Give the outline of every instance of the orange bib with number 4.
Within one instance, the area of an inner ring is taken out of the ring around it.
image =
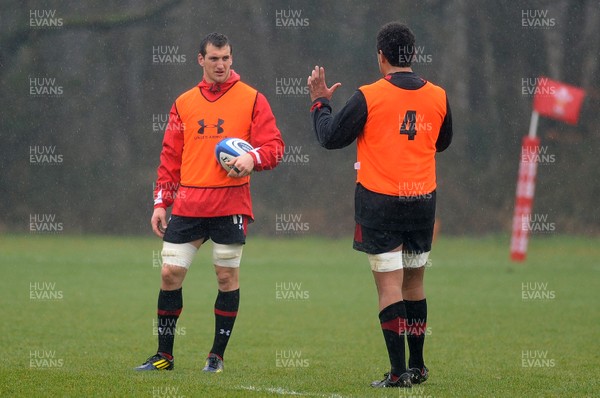
[[[368,112],[366,124],[357,142],[357,181],[370,191],[393,196],[420,196],[432,192],[436,187],[435,161],[436,143],[446,112],[446,95],[443,89],[429,82],[419,89],[413,90],[399,88],[384,78],[374,83],[359,88],[366,99]]]

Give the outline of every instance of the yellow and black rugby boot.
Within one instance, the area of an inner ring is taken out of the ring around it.
[[[145,363],[134,369],[140,371],[166,370],[174,370],[174,360],[171,356],[171,359],[167,358],[167,356],[161,353],[158,353],[147,359]]]

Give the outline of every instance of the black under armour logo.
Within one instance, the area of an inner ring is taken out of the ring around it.
[[[220,119],[219,118],[216,124],[205,124],[205,123],[204,119],[202,119],[197,122],[200,126],[200,127],[198,131],[199,134],[204,134],[205,127],[206,128],[216,128],[217,130],[217,134],[220,134],[224,132],[224,130],[222,126],[224,124],[224,120]]]

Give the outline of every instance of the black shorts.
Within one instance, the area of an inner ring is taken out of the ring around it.
[[[202,239],[204,242],[211,238],[215,243],[222,244],[245,244],[246,233],[248,220],[247,216],[241,215],[203,218],[172,215],[168,223],[163,240],[170,243],[187,243]]]
[[[364,252],[368,254],[377,254],[386,253],[392,251],[401,245],[403,245],[402,251],[418,254],[424,253],[430,251],[433,237],[433,227],[425,229],[410,231],[396,231],[372,229],[361,225],[357,223],[355,230],[353,249]]]

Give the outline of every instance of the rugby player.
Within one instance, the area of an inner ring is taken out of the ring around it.
[[[182,285],[197,250],[209,240],[213,240],[212,255],[218,290],[214,306],[215,324],[214,340],[205,363],[203,371],[216,373],[223,371],[223,357],[235,323],[240,299],[239,284],[239,268],[248,225],[253,219],[252,204],[249,184],[251,172],[274,169],[284,151],[284,144],[269,104],[264,95],[240,80],[240,76],[232,69],[232,46],[227,37],[219,33],[211,33],[201,41],[198,62],[203,70],[203,79],[199,84],[178,97],[172,107],[162,146],[158,176],[154,193],[154,212],[151,218],[151,225],[155,234],[163,239],[161,283],[158,299],[158,351],[136,369],[142,371],[171,370],[175,367],[173,349],[177,321],[183,309]],[[225,138],[240,138],[249,142],[255,149],[230,161],[231,171],[227,172],[219,165],[214,155],[216,143]],[[166,209],[172,206],[171,216],[168,223]]]
[[[393,22],[382,27],[378,33],[376,46],[379,68],[382,78],[374,83],[360,87],[337,114],[333,116],[330,100],[339,83],[327,88],[324,68],[316,66],[307,81],[312,102],[311,113],[314,130],[321,146],[328,149],[344,148],[357,140],[357,182],[355,190],[355,218],[354,249],[367,253],[378,293],[379,318],[391,366],[384,379],[372,382],[371,387],[407,387],[424,382],[429,374],[423,358],[427,313],[427,304],[423,285],[424,271],[431,248],[435,216],[436,198],[435,154],[448,148],[452,139],[452,124],[450,108],[445,91],[411,71],[411,63],[415,54],[415,40],[412,31],[404,24]],[[407,367],[405,357],[405,334],[410,354]]]

